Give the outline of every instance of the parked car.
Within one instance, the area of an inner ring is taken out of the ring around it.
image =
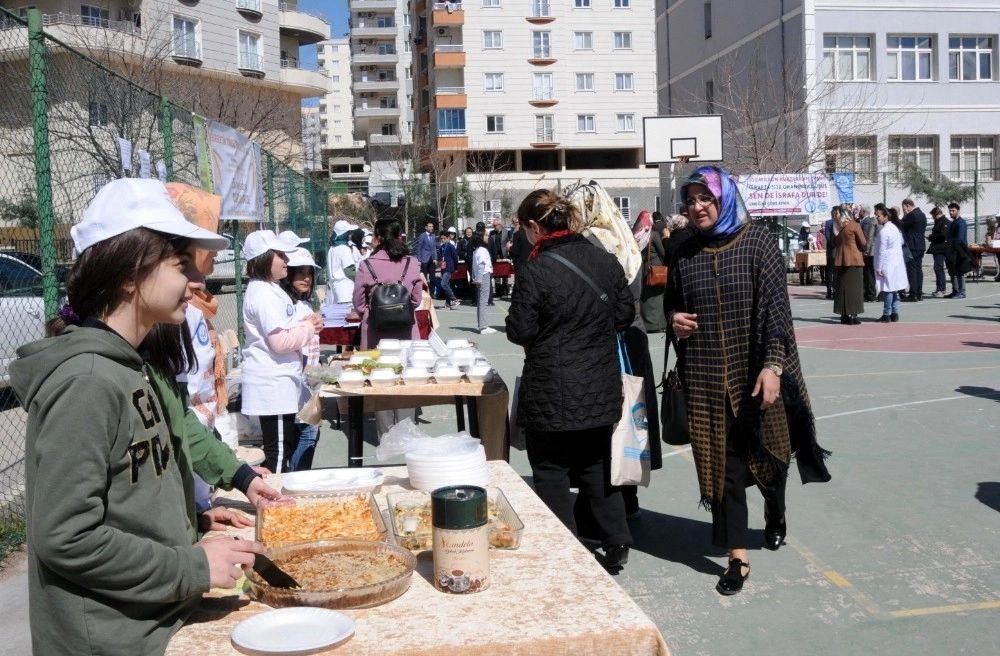
[[[16,349],[22,344],[39,339],[44,336],[45,313],[41,271],[12,256],[6,252],[0,250],[0,388],[6,388],[9,384],[7,369],[10,362],[16,358]]]
[[[214,261],[214,269],[212,273],[206,277],[206,286],[209,292],[214,294],[220,292],[224,286],[235,286],[236,280],[234,251],[231,249],[217,251]],[[241,258],[242,279],[245,286],[248,281],[246,273],[246,260]]]
[[[29,266],[39,271],[43,270],[41,256],[32,253],[21,251],[0,249],[0,253],[17,259],[23,262]],[[57,282],[61,284],[65,282],[65,277],[70,265],[56,262],[56,274]]]

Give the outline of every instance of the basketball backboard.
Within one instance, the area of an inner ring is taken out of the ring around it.
[[[695,115],[693,116],[659,116],[643,118],[645,164],[657,164],[677,162],[680,157],[689,157],[688,161],[699,163],[723,161],[722,132],[722,115]]]

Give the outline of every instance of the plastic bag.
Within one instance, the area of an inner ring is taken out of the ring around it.
[[[457,454],[470,453],[476,450],[480,444],[480,440],[473,437],[466,431],[456,434],[450,434],[437,437],[432,437],[419,430],[409,417],[391,427],[389,431],[382,435],[376,451],[377,458],[381,463],[396,456],[408,453],[419,453],[423,455]]]

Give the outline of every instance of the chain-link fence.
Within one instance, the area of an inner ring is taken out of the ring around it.
[[[42,337],[44,320],[54,315],[64,297],[62,282],[73,255],[68,227],[77,222],[98,189],[113,178],[164,175],[167,179],[199,186],[194,113],[136,85],[42,30],[43,16],[33,9],[26,20],[0,7],[0,251],[0,521],[23,515],[25,417],[8,385],[7,366],[19,345]],[[293,231],[312,238],[308,246],[322,258],[329,233],[327,196],[323,189],[269,152],[263,152],[265,214],[262,225],[227,223],[219,229],[233,238],[234,271],[244,269],[239,257],[241,240],[258,226]],[[216,318],[219,329],[240,329],[243,277],[235,275],[219,288],[220,311]],[[114,39],[129,37],[109,27],[103,37],[115,51]],[[132,156],[122,155],[119,138],[129,141]]]

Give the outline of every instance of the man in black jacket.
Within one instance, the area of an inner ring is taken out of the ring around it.
[[[914,302],[922,300],[922,286],[923,282],[922,259],[926,249],[925,235],[927,224],[927,220],[922,210],[916,207],[913,199],[907,198],[900,203],[904,214],[902,220],[904,245],[909,249],[912,256],[911,260],[906,263],[907,275],[910,291],[909,296],[903,296],[901,300]]]
[[[507,254],[506,247],[506,232],[500,219],[493,219],[493,229],[489,232],[487,240],[487,246],[491,259],[494,264],[499,260],[506,259]],[[508,279],[504,277],[494,279],[495,292],[496,296],[504,297],[508,295]],[[491,293],[489,304],[493,305],[493,294]]]
[[[932,255],[936,286],[935,290],[930,296],[937,298],[944,297],[947,290],[945,243],[947,238],[950,222],[939,207],[934,207],[931,211],[931,216],[935,220],[928,239],[930,243],[927,253]]]

